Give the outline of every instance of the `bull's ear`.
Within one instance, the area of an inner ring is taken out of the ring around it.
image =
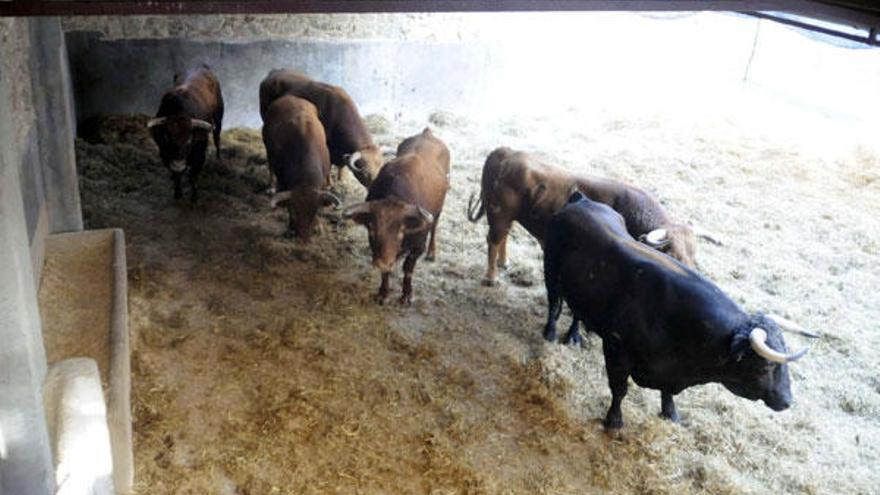
[[[546,183],[541,182],[537,184],[531,189],[530,194],[530,202],[532,209],[536,206],[546,194],[547,187]]]
[[[730,354],[732,359],[736,361],[740,361],[751,348],[748,334],[735,333],[731,339],[730,346]]]
[[[429,227],[433,224],[434,218],[432,214],[420,206],[412,205],[408,205],[403,221],[404,228],[406,233],[414,233],[425,229]]]
[[[371,202],[362,202],[348,207],[343,213],[343,218],[347,220],[351,220],[359,224],[365,224],[369,222],[373,215]]]

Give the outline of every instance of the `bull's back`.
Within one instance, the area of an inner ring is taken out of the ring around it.
[[[222,96],[219,80],[211,70],[204,67],[189,70],[181,77],[176,75],[175,79],[176,87],[172,92],[179,101],[181,113],[185,113],[191,117],[208,121],[212,121],[221,104]]]
[[[445,175],[448,175],[450,167],[450,152],[446,144],[435,136],[429,128],[426,128],[419,134],[406,139],[398,146],[397,155],[402,156],[409,154],[413,154],[417,155],[428,165],[434,166]]]
[[[323,183],[325,178],[329,173],[329,159],[323,127],[319,121],[316,107],[306,100],[290,95],[286,95],[277,99],[267,107],[263,133],[263,137],[271,167],[281,177],[287,178],[284,182],[297,182],[308,181],[317,186]]]
[[[636,241],[616,223],[582,208],[565,208],[553,219],[547,244],[548,256],[556,256],[564,294],[576,313],[585,317],[592,329],[603,335],[607,331],[616,331],[637,355],[670,352],[674,350],[663,346],[682,340],[697,339],[713,328],[721,328],[744,317],[744,313],[712,282],[678,262]]]
[[[637,237],[670,223],[669,218],[659,201],[646,191],[626,183],[590,176],[580,176],[576,178],[579,189],[590,199],[606,204],[620,213],[626,221],[627,228],[630,234]]]
[[[395,198],[410,203],[418,205],[435,215],[441,212],[447,189],[447,180],[445,175],[435,166],[428,163],[417,154],[408,154],[391,161],[382,168],[379,175],[370,188],[367,201],[389,198]]]

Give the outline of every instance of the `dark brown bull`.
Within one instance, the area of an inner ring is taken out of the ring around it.
[[[382,151],[375,144],[353,100],[342,88],[313,80],[306,76],[290,70],[277,69],[270,72],[260,85],[260,110],[265,122],[265,111],[274,100],[283,95],[290,94],[310,101],[317,107],[319,118],[325,130],[331,162],[340,167],[340,175],[343,167],[351,168],[356,178],[368,188],[382,166]]]
[[[190,181],[192,202],[197,200],[197,190],[196,181],[205,161],[209,133],[213,133],[216,156],[220,159],[220,137],[224,107],[219,81],[207,65],[174,76],[175,87],[163,95],[157,115],[147,123],[152,136],[158,147],[163,164],[169,169],[174,186],[174,196],[177,200],[182,197],[182,177],[186,174]]]
[[[289,224],[291,232],[304,242],[309,242],[316,225],[320,228],[317,217],[318,208],[339,205],[339,200],[326,189],[330,172],[330,163],[323,126],[318,119],[316,106],[305,100],[288,95],[277,99],[266,109],[262,133],[268,162],[277,180],[278,191],[271,200],[272,208],[286,202],[289,214]]]
[[[575,187],[591,199],[609,205],[624,217],[627,229],[632,236],[693,268],[696,241],[693,230],[689,226],[673,223],[659,202],[647,192],[630,185],[596,177],[577,176],[561,169],[541,163],[525,153],[502,147],[493,151],[487,158],[483,168],[479,202],[471,198],[467,217],[474,223],[485,213],[489,224],[488,245],[488,267],[484,283],[491,286],[496,283],[496,267],[506,265],[506,245],[508,233],[514,221],[518,222],[543,245],[548,224],[553,214],[561,208]]]
[[[397,259],[405,255],[404,270],[401,304],[410,304],[412,296],[412,276],[417,260],[425,251],[427,238],[430,230],[430,243],[426,259],[430,261],[436,257],[436,229],[449,185],[450,154],[447,146],[427,128],[421,133],[405,140],[398,147],[396,158],[384,166],[370,187],[366,201],[352,206],[345,210],[343,216],[365,226],[368,231],[374,266],[382,271],[382,283],[375,299],[382,304],[389,294],[389,277]]]

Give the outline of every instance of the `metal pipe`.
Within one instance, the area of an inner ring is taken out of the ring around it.
[[[872,46],[880,46],[876,36],[876,28],[871,28],[865,36],[860,36],[812,24],[798,20],[788,18],[764,12],[739,12],[742,14],[769,20],[783,24],[824,34],[866,44]]]

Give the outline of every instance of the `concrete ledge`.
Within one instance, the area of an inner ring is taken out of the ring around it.
[[[39,297],[47,359],[50,365],[65,359],[87,357],[96,362],[106,399],[107,411],[106,417],[112,450],[113,478],[116,492],[122,494],[130,492],[133,484],[133,456],[132,451],[130,345],[127,320],[127,277],[124,234],[118,228],[51,235],[47,238],[45,267],[42,276]]]
[[[113,467],[109,432],[100,376],[96,362],[87,358],[74,358],[61,361],[50,367],[44,385],[44,398],[50,437],[55,463],[55,476],[58,495],[110,495],[114,494],[112,477]]]
[[[118,493],[127,493],[132,489],[134,472],[132,444],[131,391],[130,340],[128,330],[127,291],[127,268],[124,232],[120,229],[113,229],[113,255],[112,266],[114,287],[112,297],[110,340],[111,349],[108,406],[108,418],[113,452],[114,476],[114,484]]]

